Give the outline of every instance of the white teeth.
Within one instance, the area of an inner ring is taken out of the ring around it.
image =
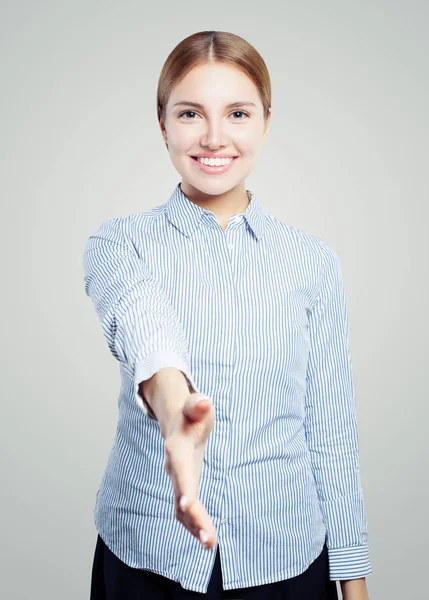
[[[230,158],[198,158],[197,160],[201,163],[210,166],[221,166],[226,165],[232,162],[233,158],[232,157]]]

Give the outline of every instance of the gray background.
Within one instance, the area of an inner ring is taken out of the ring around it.
[[[427,599],[428,519],[428,462],[427,327],[428,189],[428,6],[427,2],[311,1],[273,3],[166,3],[71,1],[27,1],[1,5],[1,171],[3,283],[2,402],[1,597],[9,600],[87,599],[96,534],[92,510],[116,429],[119,369],[108,349],[90,299],[84,293],[82,254],[87,237],[107,218],[145,211],[166,201],[180,177],[170,162],[156,121],[155,94],[160,69],[169,52],[185,36],[202,29],[228,30],[247,38],[264,57],[273,79],[273,114],[270,132],[255,170],[246,181],[268,212],[327,241],[341,257],[349,311],[351,347],[359,426],[361,476],[368,519],[372,574],[367,577],[371,599]]]

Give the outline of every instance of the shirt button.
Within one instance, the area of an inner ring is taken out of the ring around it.
[[[221,521],[221,523],[227,523],[227,518],[223,518]]]
[[[228,249],[231,250],[235,247],[234,246],[233,244],[228,244]]]

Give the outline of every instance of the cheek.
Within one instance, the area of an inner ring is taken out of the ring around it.
[[[191,144],[195,144],[195,140],[197,135],[197,130],[192,131],[192,127],[188,127],[186,128],[178,129],[170,128],[168,135],[168,139],[169,145],[172,149],[176,149],[178,151],[187,150]]]
[[[238,149],[242,149],[243,153],[245,152],[250,154],[254,152],[261,142],[261,137],[260,132],[255,129],[257,128],[245,128],[243,127],[231,136],[231,140],[235,143]]]

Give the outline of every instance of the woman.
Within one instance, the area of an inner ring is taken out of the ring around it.
[[[117,433],[93,511],[98,534],[92,573],[91,600],[153,598],[273,598],[317,600],[337,598],[335,581],[340,579],[344,599],[363,600],[368,598],[364,577],[370,573],[366,518],[359,476],[357,427],[348,340],[347,313],[339,259],[332,249],[319,238],[285,224],[266,211],[245,184],[267,135],[271,117],[271,86],[266,64],[253,46],[238,36],[220,31],[203,31],[185,38],[170,54],[161,72],[158,88],[158,121],[173,164],[181,177],[168,202],[146,212],[108,220],[89,238],[84,255],[86,292],[94,302],[111,352],[120,363],[121,385]]]

